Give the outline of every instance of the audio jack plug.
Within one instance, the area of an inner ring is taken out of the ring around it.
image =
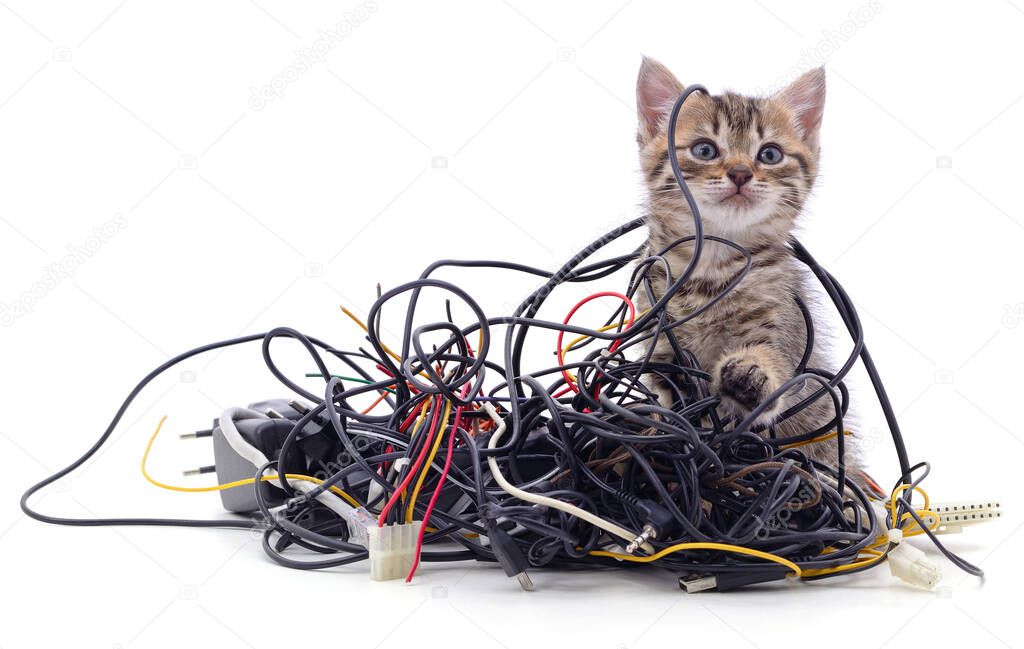
[[[644,525],[640,534],[626,546],[626,553],[631,554],[635,553],[638,549],[652,539],[658,537],[657,530],[649,523]]]
[[[619,497],[639,513],[644,522],[641,532],[625,547],[627,554],[632,554],[642,547],[648,544],[649,540],[664,538],[669,534],[676,525],[676,521],[671,511],[666,507],[650,499],[641,499],[626,493],[619,493]]]

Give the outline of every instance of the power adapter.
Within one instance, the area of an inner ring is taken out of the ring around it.
[[[206,473],[212,469],[217,475],[218,483],[223,484],[252,478],[257,468],[278,454],[282,443],[294,425],[291,415],[296,419],[298,414],[282,399],[251,404],[248,408],[231,408],[214,420],[212,429],[180,436],[184,438],[198,438],[211,437],[213,442],[214,464],[185,474]],[[258,510],[255,490],[245,489],[227,489],[219,492],[225,510],[237,513],[248,513]],[[284,491],[268,482],[260,482],[257,488],[261,489],[264,499],[273,506],[283,504],[285,497]]]

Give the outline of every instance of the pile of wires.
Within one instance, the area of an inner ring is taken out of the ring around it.
[[[355,563],[369,558],[351,520],[323,502],[325,496],[339,499],[373,526],[416,525],[417,549],[409,580],[422,561],[495,561],[528,586],[527,568],[595,568],[651,565],[681,576],[690,589],[725,589],[786,578],[821,579],[864,570],[884,563],[906,535],[925,534],[959,567],[979,576],[981,571],[944,549],[933,533],[939,517],[912,499],[929,467],[911,464],[892,408],[866,345],[857,312],[842,286],[794,239],[791,249],[819,281],[851,335],[852,351],[837,371],[805,366],[744,419],[725,415],[697,358],[675,340],[672,331],[724,298],[750,270],[750,253],[733,242],[703,234],[699,211],[673,156],[669,156],[677,183],[693,217],[695,233],[660,251],[642,249],[593,262],[598,252],[645,223],[637,218],[591,243],[553,272],[512,262],[441,260],[429,266],[418,279],[383,292],[369,309],[366,323],[349,314],[365,331],[365,346],[347,352],[289,327],[209,344],[172,358],[146,376],[125,399],[105,432],[79,460],[30,488],[21,499],[24,511],[40,521],[71,525],[174,525],[263,529],[263,548],[272,559],[291,568],[316,569]],[[294,395],[298,412],[291,430],[249,480],[190,490],[254,489],[260,515],[217,520],[61,518],[38,513],[28,503],[34,493],[78,468],[105,443],[138,393],[157,376],[186,359],[224,347],[259,342],[267,370]],[[845,471],[844,417],[850,402],[844,379],[859,359],[868,374],[893,437],[900,477],[890,492],[851,478]],[[705,245],[726,245],[747,258],[747,267],[718,295],[687,316],[673,320],[665,305],[690,277]],[[536,276],[539,285],[509,314],[489,315],[468,292],[437,274],[468,269],[490,269]],[[809,383],[819,389],[781,416],[788,416],[822,398],[835,414],[826,426],[795,437],[776,438],[753,422],[773,401]],[[622,269],[631,273],[623,291],[595,290],[558,322],[537,317],[554,290],[566,284],[595,285]],[[322,388],[309,390],[309,376],[289,377],[274,360],[275,341],[295,341],[305,349]],[[545,368],[524,367],[524,346],[540,334],[556,338],[557,365]],[[422,292],[447,294],[445,320],[420,324]],[[406,318],[398,340],[384,341],[381,324],[385,307],[403,304]],[[615,305],[598,327],[575,324],[577,310],[595,300]],[[692,248],[690,265],[674,277],[664,255],[677,245]],[[809,446],[835,439],[838,452],[833,461],[822,461],[805,452]],[[303,445],[311,426],[321,432],[328,450],[313,458]],[[674,124],[685,99],[704,88],[693,85],[680,96],[670,116],[669,149],[674,150]],[[665,335],[675,353],[671,360],[652,361],[653,341]],[[650,386],[657,380],[672,387],[674,404],[660,403]],[[813,324],[807,316],[808,351],[813,343]],[[492,334],[503,332],[501,346],[492,346]],[[472,315],[464,323],[453,316],[455,311]],[[651,308],[639,310],[640,296]]]

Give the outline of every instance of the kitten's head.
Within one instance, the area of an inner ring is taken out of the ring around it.
[[[681,109],[675,133],[677,155],[682,173],[699,206],[706,231],[745,244],[768,240],[790,232],[816,177],[819,148],[818,140],[825,96],[825,72],[820,67],[805,74],[777,93],[767,98],[747,97],[728,92],[716,97],[694,92]],[[645,58],[640,69],[637,90],[641,166],[649,189],[652,234],[666,243],[692,231],[692,218],[684,204],[668,160],[667,125],[672,106],[684,87],[661,63]]]

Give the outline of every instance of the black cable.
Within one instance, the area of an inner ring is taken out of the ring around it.
[[[644,247],[596,261],[592,258],[644,224],[644,218],[632,220],[590,243],[553,272],[513,262],[447,259],[430,264],[417,279],[380,293],[368,311],[366,349],[344,352],[288,326],[202,346],[171,358],[144,377],[129,393],[98,440],[76,461],[29,488],[20,500],[23,511],[39,521],[67,525],[162,525],[264,529],[262,548],[273,561],[297,569],[330,568],[364,560],[368,551],[350,538],[347,520],[322,502],[332,488],[340,488],[375,517],[388,500],[396,500],[383,524],[403,522],[410,507],[414,517],[427,518],[429,497],[437,495],[424,539],[423,561],[499,561],[503,566],[602,567],[611,562],[593,553],[627,542],[572,514],[518,499],[498,486],[489,461],[520,489],[566,502],[643,538],[641,553],[694,541],[743,546],[775,554],[810,570],[842,566],[857,561],[885,530],[866,493],[847,476],[844,422],[851,401],[844,380],[859,359],[868,373],[894,442],[900,474],[897,521],[914,520],[944,556],[972,575],[982,571],[944,548],[911,506],[911,492],[929,472],[926,463],[912,466],[896,418],[868,349],[857,311],[842,286],[794,239],[791,252],[818,279],[852,337],[850,354],[837,369],[808,367],[817,335],[808,307],[794,295],[805,328],[806,344],[793,376],[742,419],[719,414],[719,398],[710,392],[708,373],[674,332],[728,297],[752,269],[752,253],[732,241],[704,234],[700,214],[674,154],[669,156],[672,172],[693,222],[693,233],[655,251]],[[312,404],[266,454],[270,461],[255,472],[254,492],[259,514],[256,519],[64,518],[38,513],[28,503],[33,494],[81,466],[107,442],[131,403],[152,380],[178,363],[211,350],[258,341],[267,371],[290,392]],[[622,300],[599,330],[538,317],[553,292],[566,285],[591,284],[628,269],[625,296],[651,307],[632,316]],[[784,576],[786,571],[759,559],[718,549],[670,553],[652,565],[720,576],[722,590]],[[541,283],[508,315],[490,316],[466,290],[434,275],[468,270],[526,274]],[[727,247],[744,265],[717,293],[687,314],[670,313],[668,303],[692,277],[705,245]],[[561,332],[584,337],[568,347],[579,359],[536,370],[524,367],[524,349],[535,332]],[[818,429],[787,438],[755,422],[779,400],[799,392],[802,399],[787,406],[774,424],[816,405],[833,413]],[[311,389],[308,376],[293,379],[278,366],[272,352],[280,338],[302,346],[323,384]],[[395,359],[381,336],[383,312],[406,300]],[[424,323],[420,308],[425,290],[444,293],[444,320]],[[829,431],[836,431],[835,456],[824,461],[801,450]],[[669,119],[669,150],[674,150],[677,116],[688,97],[705,89],[692,85],[675,101]],[[437,453],[402,493],[396,493],[417,459],[435,449]],[[317,474],[320,485],[297,492],[284,474]],[[666,256],[683,245],[691,251],[687,266],[674,275]],[[883,563],[895,547],[891,544],[862,567],[831,574],[852,574]],[[507,429],[500,445],[490,449],[494,412]],[[356,406],[368,395],[380,395],[385,415]],[[334,375],[330,366],[339,362],[356,374],[355,383]],[[311,434],[326,451],[314,459],[303,451]],[[665,339],[669,357],[654,359],[654,341]],[[299,560],[286,555],[293,546],[317,558]],[[672,403],[659,403],[654,386],[666,387]],[[461,408],[462,422],[453,432],[454,418],[440,415]],[[449,450],[453,459],[445,481],[440,476]],[[280,475],[272,482],[261,481],[272,466]],[[502,335],[500,352],[491,348],[493,333]]]

